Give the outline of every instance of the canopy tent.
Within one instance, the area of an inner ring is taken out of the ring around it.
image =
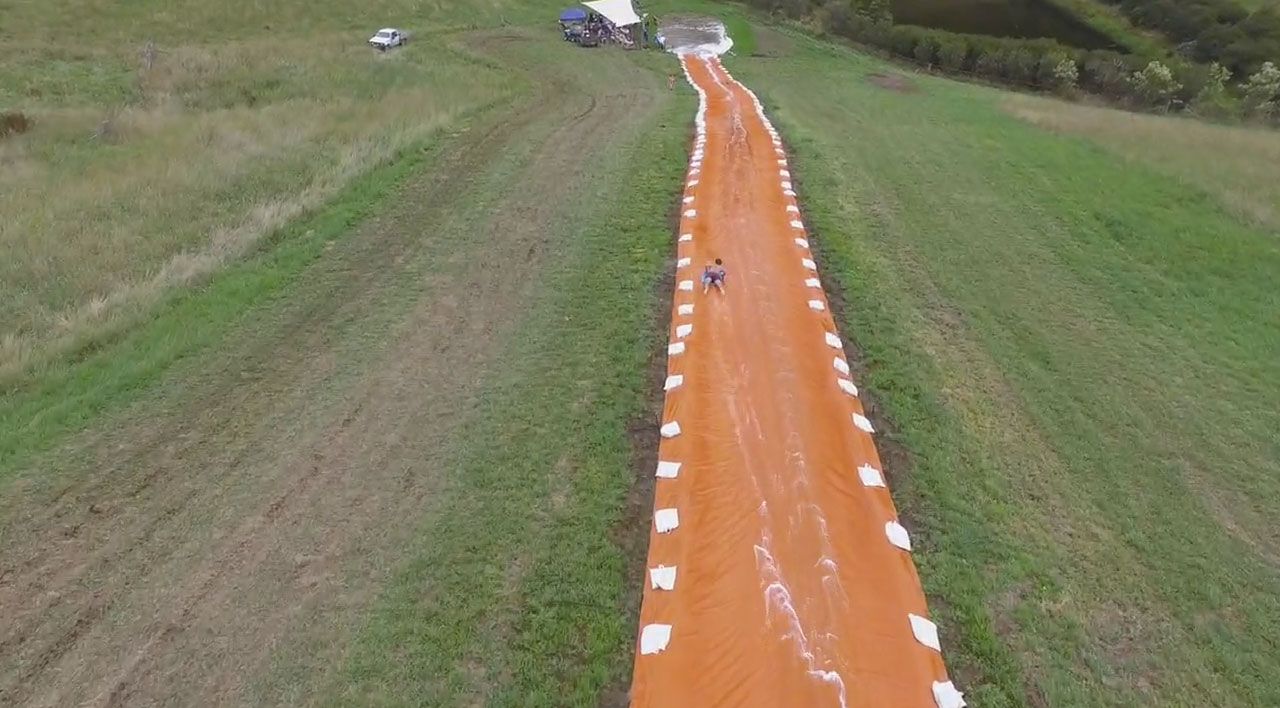
[[[593,0],[582,4],[603,16],[616,26],[623,27],[636,24],[641,22],[641,18],[637,16],[629,0]]]
[[[587,12],[579,7],[567,8],[560,14],[559,21],[564,23],[579,22],[585,21],[587,17]]]

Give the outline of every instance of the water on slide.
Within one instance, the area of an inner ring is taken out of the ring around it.
[[[631,697],[634,706],[958,706],[939,651],[930,647],[927,605],[892,500],[884,487],[870,423],[865,419],[807,243],[784,152],[751,93],[725,71],[708,44],[681,54],[685,72],[703,99],[682,209],[659,471]],[[703,293],[700,278],[705,263],[721,257],[728,273],[725,290]]]

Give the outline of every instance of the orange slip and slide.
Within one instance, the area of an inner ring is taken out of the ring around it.
[[[754,95],[730,77],[718,60],[685,56],[685,72],[702,98],[682,213],[655,506],[631,696],[632,705],[689,708],[716,706],[962,706],[964,701],[949,682],[903,528],[883,480],[870,422],[866,419],[806,240],[784,151]],[[727,275],[724,291],[703,292],[702,269],[715,258],[723,259]]]

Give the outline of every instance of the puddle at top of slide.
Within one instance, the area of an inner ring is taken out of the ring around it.
[[[717,58],[691,49],[708,43],[690,40],[680,58],[702,101],[682,206],[660,461],[631,699],[634,706],[963,706],[949,682],[909,548],[910,543],[885,486],[871,426],[859,401],[800,217],[785,152],[753,95],[726,72]],[[724,261],[726,287],[703,293],[703,269],[717,258]]]
[[[664,21],[659,33],[660,42],[667,51],[680,55],[717,56],[728,52],[733,44],[723,23],[715,18],[692,16],[677,16]]]

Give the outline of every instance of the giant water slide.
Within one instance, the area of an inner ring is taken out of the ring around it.
[[[683,201],[654,512],[631,696],[633,706],[690,707],[729,706],[963,706],[963,699],[948,679],[910,551],[910,536],[898,522],[876,451],[873,425],[865,415],[808,243],[783,146],[753,94],[729,75],[716,57],[683,55],[686,76],[701,96],[697,130]],[[725,291],[704,293],[699,279],[705,262],[721,257],[728,273]]]

